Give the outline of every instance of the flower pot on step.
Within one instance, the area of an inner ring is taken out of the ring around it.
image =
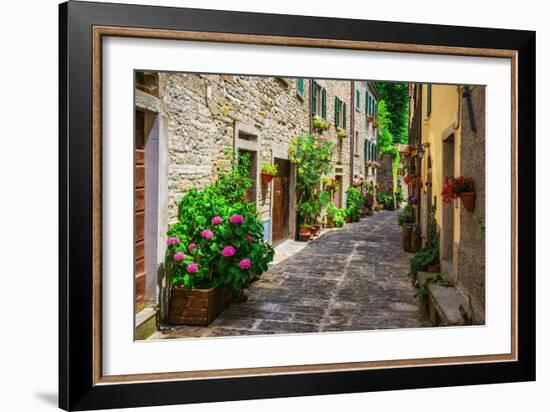
[[[459,196],[465,209],[471,213],[473,213],[473,212],[475,208],[475,203],[476,193],[474,192],[464,192],[459,194]]]
[[[168,323],[180,325],[190,325],[207,326],[231,303],[232,295],[231,289],[226,287],[221,287],[206,289],[195,289],[189,290],[182,287],[172,287]]]

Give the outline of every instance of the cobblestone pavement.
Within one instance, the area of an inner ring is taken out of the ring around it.
[[[234,303],[207,327],[179,326],[163,326],[160,331],[153,335],[151,339],[168,338],[204,337],[285,333],[297,333],[423,327],[430,325],[414,295],[415,291],[409,276],[409,255],[401,248],[401,231],[396,222],[398,211],[381,211],[356,223],[346,224],[344,228],[330,230],[298,252],[270,269],[250,286],[248,302]]]

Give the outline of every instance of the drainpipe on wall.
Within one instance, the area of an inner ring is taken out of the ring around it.
[[[313,79],[309,79],[309,89],[308,108],[308,116],[309,122],[308,120],[309,133],[311,134],[313,130],[312,127],[312,106],[313,86]]]
[[[354,117],[355,109],[355,83],[352,79],[351,84],[351,93],[350,116],[350,133],[351,135],[349,140],[350,142],[350,187],[352,182],[354,174],[354,157],[355,135],[355,126],[354,121],[355,115]]]

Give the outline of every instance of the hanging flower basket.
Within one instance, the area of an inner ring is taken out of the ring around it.
[[[445,182],[441,194],[442,198],[445,203],[450,203],[453,199],[460,198],[466,210],[473,213],[475,206],[475,186],[474,179],[470,177],[466,178],[460,176],[457,178],[449,177],[445,177]]]
[[[263,172],[261,173],[262,183],[264,185],[268,185],[273,179],[276,175],[275,174],[263,173]]]
[[[476,194],[475,192],[463,192],[459,194],[460,201],[461,200],[464,207],[468,212],[473,213],[475,208],[475,204]]]

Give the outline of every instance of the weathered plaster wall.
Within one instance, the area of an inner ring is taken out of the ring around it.
[[[478,219],[485,221],[485,88],[481,86],[471,88],[472,104],[477,132],[472,131],[465,98],[463,101],[463,109],[461,117],[462,129],[461,145],[462,149],[461,156],[461,175],[475,177],[476,191],[476,204],[473,214],[461,208],[460,221],[460,245],[458,249],[458,260],[457,265],[458,279],[467,294],[472,297],[474,304],[485,305],[485,236],[481,235]]]

